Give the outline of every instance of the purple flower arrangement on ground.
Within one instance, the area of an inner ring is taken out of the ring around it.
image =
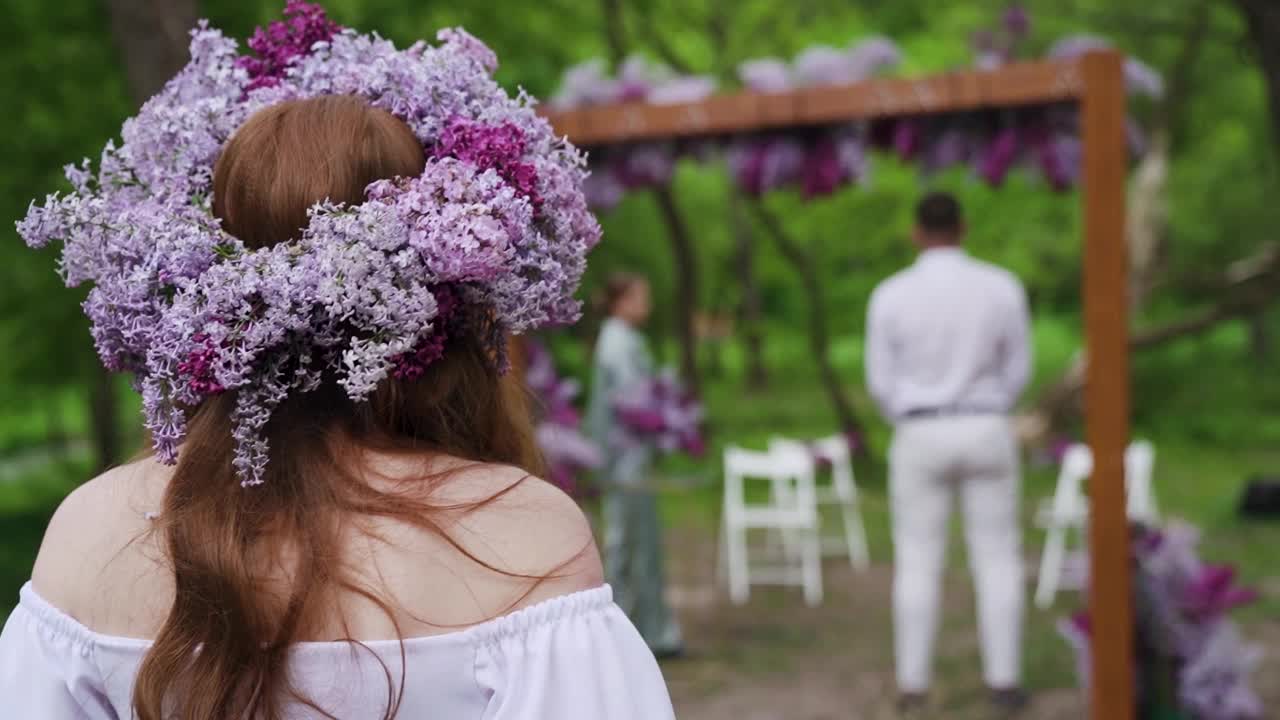
[[[1235,584],[1235,570],[1229,566],[1204,564],[1196,552],[1198,532],[1186,524],[1174,524],[1162,530],[1134,529],[1133,551],[1135,571],[1139,692],[1144,713],[1202,720],[1255,720],[1264,716],[1260,700],[1249,686],[1250,676],[1261,660],[1261,648],[1245,642],[1227,613],[1258,599],[1255,591]],[[1090,661],[1091,629],[1088,613],[1081,612],[1059,622],[1059,631],[1076,652],[1081,683],[1088,683]]]
[[[682,452],[699,457],[706,449],[703,431],[704,409],[696,398],[681,385],[674,371],[667,369],[649,378],[643,379],[620,391],[613,404],[615,416],[622,428],[617,444],[621,447],[638,444],[651,444],[662,452]]]
[[[402,50],[378,36],[338,27],[316,5],[290,0],[283,19],[257,31],[249,43],[254,56],[240,56],[235,42],[203,22],[192,32],[190,63],[123,126],[122,143],[108,142],[95,172],[87,162],[66,168],[73,191],[33,205],[17,229],[30,247],[63,243],[60,272],[68,285],[92,284],[85,304],[97,350],[108,369],[133,373],[159,456],[172,463],[185,433],[187,411],[211,395],[235,391],[235,465],[244,484],[260,482],[269,454],[263,430],[275,407],[291,393],[309,391],[326,376],[335,376],[353,400],[362,400],[386,377],[413,379],[442,352],[447,335],[465,329],[483,337],[498,365],[504,364],[504,335],[577,320],[580,306],[573,296],[600,230],[584,199],[585,158],[536,114],[527,95],[512,98],[490,77],[498,62],[487,46],[461,30],[443,30],[435,47],[422,41]],[[311,208],[309,225],[297,240],[254,251],[222,230],[211,209],[213,166],[227,141],[253,113],[280,102],[326,95],[355,95],[405,121],[421,142],[428,162],[422,176],[374,182],[363,205],[345,206],[323,203]]]
[[[530,339],[525,342],[525,380],[535,399],[536,439],[547,463],[549,480],[574,497],[581,497],[589,491],[582,481],[583,473],[602,467],[604,458],[600,448],[583,434],[581,416],[574,404],[580,392],[579,383],[572,379],[559,377],[552,356],[542,344]]]

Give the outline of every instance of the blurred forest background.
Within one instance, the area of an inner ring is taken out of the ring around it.
[[[1237,495],[1249,475],[1280,471],[1280,134],[1280,7],[1271,0],[1030,0],[1033,44],[1044,48],[1066,33],[1095,32],[1164,73],[1166,96],[1131,109],[1147,130],[1149,151],[1132,176],[1135,426],[1158,447],[1157,490],[1169,513],[1188,516],[1207,530],[1208,553],[1240,564],[1246,580],[1265,588],[1254,618],[1280,616],[1279,574],[1269,556],[1280,535],[1275,527],[1249,526],[1235,517]],[[957,191],[969,213],[972,252],[1010,267],[1028,285],[1036,318],[1037,381],[1025,402],[1041,447],[1080,433],[1071,369],[1080,347],[1080,224],[1077,195],[1053,193],[1038,177],[1017,172],[997,191],[958,171],[927,179],[888,157],[876,157],[870,181],[810,204],[789,193],[772,193],[764,202],[812,272],[801,278],[771,231],[732,194],[721,163],[684,163],[669,194],[638,192],[602,218],[606,238],[592,258],[584,299],[614,269],[642,271],[652,279],[659,305],[652,334],[662,359],[677,364],[679,314],[692,313],[700,377],[717,441],[752,442],[776,433],[827,434],[837,427],[806,329],[814,319],[801,280],[820,287],[831,362],[868,441],[858,478],[883,505],[882,455],[888,434],[861,386],[861,339],[866,301],[873,284],[912,260],[908,237],[912,204],[925,188]],[[125,118],[183,62],[186,30],[201,16],[239,39],[280,12],[279,0],[12,0],[0,31],[0,312],[0,613],[15,600],[50,512],[67,489],[140,449],[138,403],[124,378],[110,378],[99,368],[79,306],[84,291],[63,288],[51,252],[26,250],[12,227],[32,199],[63,188],[62,164],[97,155]],[[344,25],[377,30],[402,45],[460,24],[498,51],[501,83],[549,98],[565,68],[594,56],[617,62],[634,51],[686,72],[711,73],[732,87],[738,62],[765,56],[786,57],[819,42],[843,47],[859,37],[885,34],[904,49],[903,76],[971,66],[973,33],[996,22],[1006,3],[994,0],[559,0],[491,3],[388,0],[325,0],[332,17]],[[566,370],[584,374],[593,318],[548,340]],[[670,229],[682,225],[696,261],[691,309],[678,302]],[[712,524],[716,493],[685,490],[666,503],[672,523]],[[1033,680],[1049,685],[1070,683],[1067,651],[1031,656]],[[875,559],[888,560],[887,520],[871,517]],[[676,462],[669,472],[713,478],[715,468]],[[1050,492],[1047,470],[1029,479],[1029,499]]]

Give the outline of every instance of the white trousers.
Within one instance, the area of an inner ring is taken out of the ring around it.
[[[934,640],[937,632],[952,496],[958,493],[962,504],[969,565],[975,582],[979,629],[985,682],[992,688],[1009,688],[1020,684],[1024,594],[1019,513],[1020,478],[1017,442],[1009,419],[998,416],[966,416],[904,421],[896,428],[890,453],[890,485],[895,562],[893,598],[897,681],[901,692],[921,692],[930,687]]]

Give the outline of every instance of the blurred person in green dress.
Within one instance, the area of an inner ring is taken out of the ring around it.
[[[606,578],[613,589],[615,598],[659,658],[680,656],[683,652],[682,632],[664,596],[665,583],[661,526],[651,474],[655,449],[653,443],[620,422],[614,405],[626,393],[654,377],[654,365],[645,337],[640,330],[648,320],[652,308],[649,281],[638,275],[616,274],[606,284],[602,305],[607,316],[602,325],[594,351],[591,397],[586,418],[588,432],[600,448],[605,448],[605,464],[596,477],[603,495],[604,555]]]

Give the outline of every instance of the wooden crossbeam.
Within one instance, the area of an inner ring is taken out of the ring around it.
[[[662,105],[633,102],[548,113],[548,118],[558,132],[584,147],[650,140],[740,133],[789,127],[821,125],[860,119],[966,111],[989,107],[1008,107],[1080,100],[1083,90],[1082,60],[1013,63],[992,71],[962,71],[913,79],[882,78],[845,86],[823,87],[776,93],[745,91],[719,94],[698,102]]]

